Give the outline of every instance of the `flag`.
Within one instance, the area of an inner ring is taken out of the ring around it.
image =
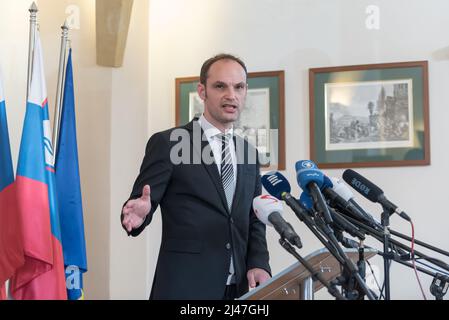
[[[50,128],[42,52],[38,31],[36,31],[34,42],[33,63],[30,88],[22,134],[17,170],[16,181],[17,198],[22,230],[25,255],[25,264],[17,270],[10,282],[10,291],[13,299],[67,299],[66,291],[59,219],[56,200],[53,149],[50,136]]]
[[[82,200],[81,193],[77,146],[75,108],[72,65],[72,51],[70,50],[67,63],[63,102],[61,113],[61,121],[55,167],[56,171],[57,196],[59,208],[61,224],[61,231],[68,299],[73,300],[81,299],[83,296],[83,291],[82,274],[87,271],[87,265],[84,230]]]
[[[16,269],[24,263],[23,247],[21,233],[19,232],[20,224],[19,217],[16,210],[16,205],[14,177],[10,147],[5,102],[1,79],[0,77],[0,300],[6,299],[6,293],[4,285],[6,280],[11,277]]]
[[[7,296],[6,295],[6,289],[4,285],[0,285],[0,300],[6,300]]]

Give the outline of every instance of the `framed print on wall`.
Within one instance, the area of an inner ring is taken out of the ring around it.
[[[262,170],[285,170],[285,146],[284,117],[284,71],[270,71],[262,72],[248,73],[248,91],[245,105],[238,120],[234,124],[234,132],[245,138],[258,149],[261,166]],[[195,117],[199,117],[203,113],[204,105],[197,92],[197,85],[199,81],[199,77],[185,77],[183,78],[176,78],[175,82],[176,90],[176,125],[179,126],[187,123]]]
[[[309,69],[310,129],[310,157],[321,168],[371,167],[394,166],[430,165],[428,74],[428,61],[406,62],[363,65]]]

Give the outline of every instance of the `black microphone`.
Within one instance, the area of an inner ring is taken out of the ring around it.
[[[323,189],[323,194],[329,202],[330,206],[337,208],[341,212],[348,216],[357,220],[375,229],[383,229],[382,225],[375,220],[372,216],[363,210],[357,203],[353,198],[353,193],[350,191],[348,186],[338,178],[331,177],[329,178],[331,182],[328,186]],[[330,184],[333,187],[329,187]]]
[[[411,219],[406,213],[402,211],[385,197],[383,190],[370,181],[351,169],[346,169],[343,174],[343,179],[354,188],[358,192],[369,200],[373,202],[381,204],[383,208],[391,214],[396,213],[404,219],[411,222]]]
[[[349,233],[353,236],[363,240],[365,239],[365,234],[361,231],[353,224],[347,220],[344,216],[340,214],[341,210],[339,206],[334,205],[334,201],[329,201],[329,206],[326,204],[333,221],[330,225],[339,230],[345,231]],[[310,210],[314,206],[310,196],[304,192],[301,194],[300,201],[301,205]],[[323,191],[323,195],[329,194],[340,199],[342,199],[331,189],[329,189],[332,184],[331,180],[325,176],[325,181]],[[328,195],[326,198],[327,199],[331,198]]]
[[[272,171],[262,176],[261,179],[262,184],[269,194],[280,200],[284,200],[289,207],[293,210],[300,220],[304,222],[308,218],[310,214],[307,209],[300,205],[296,199],[290,194],[291,187],[288,181],[280,172]]]
[[[348,221],[335,210],[333,208],[329,208],[329,210],[334,221],[333,222],[333,226],[339,228],[343,229],[342,230],[347,232],[353,236],[358,238],[361,240],[365,240],[365,234],[350,222]]]
[[[292,244],[298,247],[298,248],[302,248],[302,244],[300,238],[289,223],[284,220],[282,216],[283,208],[281,202],[277,199],[271,196],[267,195],[261,195],[253,199],[253,208],[256,215],[260,221],[269,226],[273,226],[278,233],[285,239]]]

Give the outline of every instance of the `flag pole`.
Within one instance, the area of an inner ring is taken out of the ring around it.
[[[30,15],[30,22],[29,43],[28,61],[27,80],[27,90],[26,97],[28,101],[29,92],[31,83],[31,75],[33,64],[33,59],[34,43],[36,27],[38,9],[35,3],[36,2],[33,2],[29,9]]]
[[[62,29],[61,40],[61,44],[59,62],[59,67],[57,87],[55,103],[54,119],[53,128],[53,149],[55,157],[54,158],[56,162],[57,149],[59,136],[60,123],[63,94],[62,93],[64,86],[64,78],[66,61],[66,57],[68,37],[68,29],[67,22],[66,20],[61,28]]]

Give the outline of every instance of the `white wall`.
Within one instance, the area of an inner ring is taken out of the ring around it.
[[[134,1],[124,60],[122,68],[114,69],[112,73],[111,126],[111,148],[110,152],[111,166],[110,176],[111,182],[110,260],[110,299],[148,299],[150,282],[147,261],[148,252],[147,233],[136,238],[128,237],[121,226],[119,217],[122,205],[129,196],[133,184],[138,172],[148,137],[147,117],[148,111],[148,64],[149,60],[148,41],[148,17],[149,3],[144,0]]]
[[[250,72],[285,69],[286,147],[287,169],[285,173],[291,182],[295,181],[294,164],[297,160],[309,158],[309,115],[308,68],[317,67],[419,60],[429,60],[431,166],[388,168],[366,168],[357,170],[383,188],[387,196],[414,217],[416,237],[442,248],[449,249],[449,237],[446,232],[449,219],[444,211],[445,181],[449,176],[447,165],[449,157],[444,130],[449,113],[446,103],[446,89],[449,78],[449,46],[446,34],[449,29],[449,3],[444,0],[426,2],[417,0],[397,1],[334,0],[330,1],[292,0],[277,1],[271,0],[243,1],[151,0],[150,5],[150,93],[149,126],[151,133],[174,125],[174,102],[175,97],[174,78],[198,75],[202,62],[207,58],[219,52],[230,52],[238,55],[245,60]],[[412,270],[395,264],[391,272],[392,298],[397,299],[422,299]],[[280,247],[274,230],[270,229],[268,235],[272,269],[276,274],[295,260]],[[305,255],[322,246],[291,213],[285,215],[303,237],[304,247],[300,252]],[[365,10],[368,5],[377,5],[380,9],[380,30],[367,30],[365,23],[367,16]],[[410,234],[410,226],[398,217],[392,217],[391,224],[394,229]],[[150,243],[158,243],[160,226],[156,220],[151,227]],[[380,219],[380,208],[359,198],[361,204]],[[428,298],[431,278],[421,274],[422,283]],[[341,177],[343,170],[324,170],[328,175]],[[374,259],[373,263],[383,272],[382,259]],[[150,256],[150,264],[156,262],[156,249]],[[328,294],[320,292],[317,297],[328,298]],[[294,187],[292,193],[299,194],[299,187]],[[370,245],[380,246],[374,241],[368,241]]]

